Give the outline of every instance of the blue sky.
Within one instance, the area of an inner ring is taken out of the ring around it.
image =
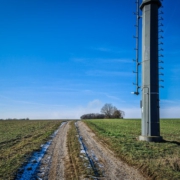
[[[20,0],[7,0],[1,2],[0,11],[0,118],[30,118],[34,119],[39,118],[79,118],[83,113],[99,112],[102,106],[106,103],[110,103],[114,105],[125,112],[127,118],[136,118],[141,116],[140,103],[141,95],[137,96],[130,94],[136,89],[132,84],[135,80],[135,76],[131,71],[135,70],[135,65],[132,61],[135,56],[135,41],[132,37],[136,34],[134,25],[136,20],[133,13],[136,9],[135,1],[129,0],[124,1],[112,0],[50,0],[32,0],[28,1]],[[180,1],[176,0],[172,2],[168,1],[163,1],[164,8],[162,9],[164,13],[163,29],[164,57],[163,72],[165,81],[162,85],[166,88],[160,89],[161,107],[161,117],[180,117],[180,60],[180,37],[179,33],[180,29],[180,12],[178,8],[180,5]]]

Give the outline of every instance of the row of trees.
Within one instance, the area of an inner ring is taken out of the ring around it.
[[[85,114],[81,116],[81,119],[104,119],[105,117],[105,115],[103,114],[95,113],[91,113],[89,114]]]
[[[98,119],[111,118],[115,118],[122,119],[125,115],[124,111],[120,110],[119,110],[114,106],[111,104],[106,104],[101,108],[101,112],[102,114],[95,113],[85,114],[81,116],[81,119]]]
[[[9,118],[5,119],[0,119],[0,121],[7,120],[29,120],[29,118],[15,119],[17,118]]]

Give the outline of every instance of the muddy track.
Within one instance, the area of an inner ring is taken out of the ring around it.
[[[95,134],[82,122],[80,121],[76,124],[78,124],[79,131],[81,136],[82,136],[83,140],[87,147],[89,156],[93,159],[95,155],[98,160],[99,164],[99,165],[96,166],[100,166],[99,169],[102,173],[104,177],[99,178],[101,179],[108,180],[145,180],[145,179],[137,170],[132,167],[128,166],[127,164],[123,162],[119,159],[115,157],[112,151],[111,151],[106,147],[96,138],[95,139]]]
[[[40,165],[39,170],[38,177],[44,180],[63,180],[65,179],[64,175],[65,177],[64,171],[65,173],[65,160],[68,154],[66,143],[67,143],[67,134],[69,127],[69,122],[67,123],[65,123],[59,130],[56,136],[53,140],[52,143],[48,149],[46,154],[43,158],[41,162],[41,167]]]

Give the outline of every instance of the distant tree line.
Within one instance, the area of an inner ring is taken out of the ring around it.
[[[105,117],[105,115],[103,114],[95,113],[91,113],[89,114],[85,114],[80,117],[82,119],[104,119]]]
[[[0,119],[0,121],[5,120],[29,120],[29,118],[24,118],[20,119],[14,118],[8,118],[6,119]]]
[[[124,111],[120,110],[119,110],[114,106],[113,106],[110,104],[105,104],[101,109],[101,114],[97,113],[95,113],[85,114],[80,117],[82,119],[102,119],[106,118],[111,119],[123,119],[125,115]]]

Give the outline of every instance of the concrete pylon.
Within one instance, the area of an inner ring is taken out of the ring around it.
[[[142,4],[141,4],[140,8],[142,11],[142,67],[142,101],[141,105],[142,111],[142,133],[140,137],[139,136],[139,140],[153,142],[158,142],[162,141],[162,137],[160,135],[160,131],[159,108],[159,80],[158,49],[158,9],[161,5],[161,2],[158,0],[143,0]]]

